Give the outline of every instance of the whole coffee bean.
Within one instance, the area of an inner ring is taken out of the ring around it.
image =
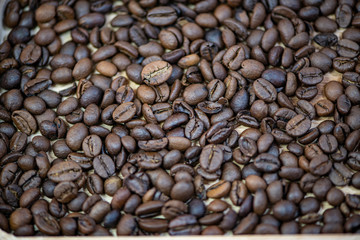
[[[327,116],[333,112],[334,110],[334,104],[330,101],[326,99],[321,99],[323,100],[319,100],[315,105],[315,108],[318,116]]]
[[[100,154],[101,153],[102,143],[102,142],[99,136],[95,135],[90,135],[86,137],[85,137],[82,143],[82,148],[84,152],[85,156],[90,157],[94,157]]]
[[[176,21],[177,17],[177,16],[176,12],[174,8],[165,6],[160,6],[162,7],[156,7],[151,9],[147,14],[147,19],[152,25],[159,26],[165,26],[170,25]]]
[[[347,39],[343,39],[339,41],[337,45],[337,53],[342,57],[347,57],[351,58],[356,57],[359,53],[359,46],[357,43]]]
[[[322,154],[319,155],[312,159],[309,165],[309,169],[312,174],[317,175],[323,175],[329,172],[331,169],[332,164],[331,163],[326,155]]]
[[[343,73],[348,72],[353,70],[355,66],[355,62],[351,59],[347,57],[337,57],[333,59],[333,68],[339,72]]]
[[[277,95],[275,87],[269,82],[261,77],[254,82],[254,85],[253,85],[256,96],[261,99],[268,103],[274,102],[276,99]]]
[[[136,113],[136,107],[134,103],[132,102],[125,102],[120,105],[113,111],[112,116],[115,122],[119,123],[123,123],[129,121]]]
[[[296,90],[295,94],[299,99],[310,100],[314,98],[318,93],[316,86],[305,87],[303,86],[301,87],[300,87]]]
[[[58,223],[55,218],[48,213],[46,212],[42,212],[38,214],[37,213],[34,217],[34,220],[35,224],[39,230],[43,233],[48,234],[46,235],[51,235],[55,236],[59,234],[60,232],[60,227]]]
[[[332,183],[337,186],[343,186],[349,183],[353,174],[344,164],[338,163],[334,163],[329,174],[329,178]]]
[[[274,216],[279,220],[284,221],[288,221],[293,219],[296,215],[296,207],[294,203],[290,201],[284,200],[275,204],[274,207],[273,212],[274,210]]]
[[[75,198],[78,192],[77,186],[72,182],[66,181],[62,181],[55,187],[54,192],[54,196],[58,202],[59,201],[61,203],[67,203],[71,201],[71,200]]]
[[[310,86],[315,85],[319,83],[323,80],[323,74],[321,70],[315,67],[306,67],[308,68],[303,68],[303,69],[299,71],[298,76],[299,80],[303,83]]]
[[[202,151],[200,157],[200,163],[202,168],[209,172],[213,172],[217,171],[220,167],[222,163],[223,159],[223,152],[220,148],[215,145],[207,145]]]
[[[310,119],[301,114],[297,115],[289,121],[286,125],[286,132],[292,136],[296,137],[300,136],[304,134],[310,129],[311,123]]]
[[[140,167],[144,169],[154,169],[160,167],[162,163],[162,157],[159,153],[155,152],[146,152],[143,154],[139,154],[139,156],[137,156],[137,162]]]
[[[82,170],[80,166],[75,162],[71,161],[64,161],[59,163],[52,166],[49,170],[47,174],[48,177],[51,181],[56,182],[69,181],[73,181],[77,180],[80,176],[82,172]]]
[[[320,69],[321,71],[326,72],[330,71],[332,64],[332,62],[330,58],[326,55],[322,53],[318,52],[314,53],[313,52],[310,56],[311,65]]]
[[[327,98],[332,101],[336,101],[340,95],[341,96],[343,93],[343,87],[339,82],[335,81],[330,81],[325,85],[324,92]]]
[[[326,153],[331,153],[337,150],[338,144],[336,139],[333,135],[327,134],[323,134],[325,135],[321,135],[319,139],[319,145],[322,150]]]
[[[250,59],[249,59],[242,61],[241,66],[240,73],[246,78],[252,79],[256,79],[260,77],[262,75],[260,75],[265,69],[265,68],[262,63],[261,63],[258,61]]]
[[[168,80],[170,78],[172,71],[172,66],[168,63],[164,61],[156,61],[146,65],[143,69],[141,73],[141,77],[146,84],[151,85],[159,85],[164,82]]]
[[[315,22],[315,26],[318,31],[326,33],[330,33],[335,31],[337,27],[337,26],[336,22],[326,17],[319,17]]]
[[[233,231],[233,233],[237,235],[240,234],[246,234],[252,232],[255,228],[258,222],[258,216],[254,213],[250,213],[244,218],[240,221],[239,225],[237,225]]]
[[[360,200],[359,195],[355,194],[347,194],[345,199],[348,206],[349,205],[351,208],[355,209],[359,209],[360,207]]]
[[[115,165],[113,161],[109,156],[105,154],[101,154],[101,155],[96,156],[93,161],[93,164],[95,172],[101,177],[106,179],[113,175],[115,172]]]
[[[28,135],[35,133],[35,132],[37,129],[37,124],[35,119],[34,118],[28,111],[24,110],[17,110],[13,112],[11,117],[14,123],[18,128],[21,131],[27,134]]]
[[[280,167],[280,162],[278,158],[271,154],[266,153],[262,153],[256,157],[254,163],[257,169],[258,169],[263,172],[273,172],[277,171]]]
[[[280,87],[284,85],[286,82],[286,76],[285,72],[281,71],[280,69],[274,68],[272,69],[268,69],[263,72],[261,76],[263,78],[271,83],[276,87]]]

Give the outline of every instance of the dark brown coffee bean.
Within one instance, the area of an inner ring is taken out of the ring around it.
[[[317,175],[323,175],[329,172],[331,168],[332,165],[327,156],[323,154],[321,154],[312,159],[309,165],[309,169],[312,174]]]
[[[351,72],[355,67],[355,63],[352,59],[345,57],[337,57],[333,59],[333,68],[337,71],[343,73],[347,72]]]
[[[54,182],[70,181],[74,181],[77,180],[80,176],[82,172],[81,168],[76,162],[70,161],[63,161],[51,167],[48,172],[47,175],[50,180]]]
[[[60,227],[55,218],[50,215],[50,214],[46,212],[42,212],[40,213],[35,215],[34,218],[35,225],[37,226],[40,231],[46,234],[51,235],[58,235],[60,232]]]
[[[252,232],[255,228],[259,220],[257,215],[254,213],[250,213],[244,218],[240,221],[239,225],[237,225],[233,231],[233,233],[237,235],[240,234],[247,234]]]
[[[286,125],[286,132],[292,136],[296,137],[300,136],[304,134],[310,129],[311,123],[310,119],[301,114],[297,115],[289,121]]]
[[[323,80],[323,74],[320,69],[313,67],[307,67],[309,68],[304,68],[298,73],[298,77],[301,82],[305,84],[310,86],[315,85],[319,83]]]
[[[283,221],[287,221],[291,220],[295,217],[296,211],[296,207],[294,203],[290,201],[284,200],[285,201],[281,201],[276,204],[275,205],[273,210],[274,212],[274,216],[279,220]]]
[[[305,87],[303,86],[297,89],[295,93],[298,98],[301,99],[306,100],[310,100],[314,98],[318,93],[316,86]]]
[[[333,135],[327,134],[323,134],[325,135],[321,135],[319,139],[319,145],[322,150],[326,153],[332,153],[337,150],[338,144],[336,139]]]
[[[101,154],[101,155],[96,156],[93,161],[93,164],[95,172],[101,177],[105,179],[110,177],[111,176],[115,173],[115,165],[113,161],[109,156],[105,154]]]
[[[357,43],[347,39],[343,39],[339,41],[337,45],[337,53],[342,57],[347,57],[351,58],[356,57],[359,53],[359,46]]]
[[[326,99],[321,99],[323,100],[319,100],[315,105],[315,108],[318,116],[327,116],[333,112],[334,110],[334,104],[330,101]]]
[[[346,199],[347,206],[348,204],[351,208],[355,209],[359,209],[360,207],[360,200],[359,195],[355,194],[347,194],[345,199]]]
[[[329,178],[334,185],[339,186],[343,186],[349,183],[353,174],[346,166],[340,163],[334,163],[332,168],[329,174]]]
[[[75,198],[78,192],[77,186],[72,182],[66,181],[62,181],[64,182],[61,182],[55,187],[54,192],[54,196],[56,199],[58,201],[62,203],[67,203],[71,201],[71,200]]]
[[[239,140],[239,146],[240,150],[245,156],[252,157],[257,153],[257,149],[256,142],[253,140],[249,138],[244,137],[240,137]]]
[[[259,154],[257,158],[256,156],[254,163],[257,169],[258,169],[263,172],[273,172],[277,171],[280,167],[280,162],[278,158],[271,154],[265,153]]]
[[[254,90],[257,97],[263,100],[268,103],[274,102],[276,99],[277,95],[275,87],[269,82],[267,80],[260,78],[255,81],[253,87],[254,85]]]
[[[37,129],[37,124],[35,119],[34,118],[28,111],[24,110],[17,110],[13,112],[11,117],[14,123],[20,131],[21,131],[27,134],[28,135],[35,133]]]
[[[136,107],[134,103],[132,102],[126,102],[120,105],[113,111],[112,116],[115,122],[119,123],[123,123],[129,121],[136,113]]]
[[[165,26],[170,25],[176,21],[177,17],[177,15],[175,9],[165,6],[161,6],[163,7],[156,7],[151,9],[147,14],[147,20],[152,24],[156,26]]]
[[[219,169],[222,163],[223,159],[223,153],[221,149],[215,145],[207,145],[209,146],[205,147],[201,153],[200,158],[200,163],[202,168],[209,172],[214,172]]]
[[[141,76],[143,80],[146,84],[151,85],[159,85],[167,80],[168,80],[171,75],[172,71],[172,66],[168,63],[164,61],[156,61],[146,65],[143,69],[141,73]]]

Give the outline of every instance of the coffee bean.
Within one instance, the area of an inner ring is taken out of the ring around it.
[[[342,57],[347,57],[351,58],[356,57],[359,53],[359,45],[356,43],[350,40],[346,39],[343,39],[339,41],[337,47],[337,53]]]
[[[346,197],[346,202],[351,208],[355,209],[359,209],[360,207],[360,200],[359,195],[355,194],[347,194]]]
[[[239,225],[237,225],[233,231],[233,233],[237,235],[240,234],[244,234],[251,233],[255,228],[258,222],[258,217],[255,213],[251,213],[248,215],[240,221]]]
[[[300,115],[297,115],[289,121],[286,125],[286,131],[292,136],[300,136],[304,134],[310,129],[311,123],[310,119],[304,116],[305,115],[298,114]]]
[[[113,161],[109,156],[105,154],[101,154],[101,155],[96,156],[93,161],[93,164],[95,172],[101,177],[106,179],[115,173],[115,165]]]
[[[223,159],[223,153],[221,149],[215,145],[210,145],[206,147],[205,147],[201,153],[200,158],[200,163],[202,168],[209,172],[214,172],[219,169],[222,163]]]
[[[72,181],[77,180],[80,176],[82,172],[81,168],[76,162],[70,161],[63,161],[51,167],[48,172],[47,175],[51,181],[56,182],[68,181]]]
[[[321,99],[323,100],[319,100],[315,105],[315,108],[318,116],[326,116],[330,114],[334,111],[334,104],[328,100],[326,99]]]
[[[257,158],[256,156],[254,163],[257,169],[258,169],[263,172],[273,172],[277,171],[280,167],[280,162],[278,159],[278,158],[271,154],[265,153],[259,154]]]
[[[170,25],[176,21],[177,17],[177,15],[175,9],[165,6],[161,6],[163,7],[157,7],[153,8],[148,12],[147,16],[147,20],[152,24],[156,26],[165,26]]]
[[[307,67],[309,68],[304,68],[298,73],[298,77],[301,82],[305,84],[310,86],[315,85],[319,83],[323,80],[323,74],[320,69],[313,67]]]
[[[90,135],[86,137],[85,137],[82,143],[82,148],[84,152],[85,156],[90,157],[94,157],[100,154],[101,152],[102,142],[99,136],[95,135]]]
[[[298,98],[301,99],[306,100],[310,100],[314,98],[318,93],[316,86],[305,87],[303,86],[297,89],[295,93]]]
[[[339,186],[343,186],[349,183],[353,174],[346,166],[340,163],[334,163],[332,168],[329,174],[329,178],[334,185]]]
[[[343,73],[348,72],[353,70],[355,66],[355,62],[351,59],[347,57],[337,57],[333,59],[333,68],[337,71]]]
[[[274,102],[276,99],[277,95],[275,87],[269,82],[267,80],[260,78],[261,79],[257,79],[254,83],[254,90],[257,97],[263,100],[268,103]]]
[[[37,124],[35,119],[34,118],[28,111],[24,110],[17,110],[12,113],[11,117],[14,123],[18,128],[21,131],[27,134],[28,135],[30,135],[36,132],[37,128]]]
[[[115,122],[120,123],[126,122],[130,120],[136,113],[136,107],[134,103],[132,102],[127,102],[120,105],[116,108],[114,110],[112,116]]]
[[[275,205],[273,210],[274,212],[274,216],[279,220],[283,221],[287,221],[291,220],[295,217],[296,211],[296,207],[294,203],[290,201],[284,200],[282,201],[281,201],[276,204]]]
[[[63,203],[67,203],[69,202],[76,197],[78,190],[76,185],[72,182],[66,181],[62,181],[64,182],[61,182],[55,187],[54,192],[54,196],[59,202]]]
[[[40,213],[35,215],[34,218],[35,225],[37,226],[40,231],[46,234],[51,235],[58,235],[60,232],[60,227],[55,218],[48,213],[44,212],[42,212]]]
[[[164,61],[156,61],[146,65],[143,69],[141,73],[141,76],[143,80],[146,84],[151,85],[159,85],[167,80],[168,80],[171,75],[172,71],[172,66],[168,63]]]

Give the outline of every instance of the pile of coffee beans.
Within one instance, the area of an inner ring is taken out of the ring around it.
[[[2,22],[10,30],[0,47],[0,229],[18,236],[77,235],[165,235],[280,234],[360,233],[360,55],[360,2],[351,0],[124,0],[10,0],[5,7]]]

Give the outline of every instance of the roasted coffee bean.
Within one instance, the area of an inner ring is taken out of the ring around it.
[[[61,182],[55,187],[54,192],[54,196],[59,202],[63,203],[67,203],[69,202],[76,197],[76,196],[78,192],[77,186],[72,182],[65,181]]]
[[[271,154],[266,153],[262,153],[256,157],[254,163],[257,169],[258,169],[263,172],[273,172],[277,171],[280,167],[280,162],[278,158]]]
[[[321,99],[323,100],[319,100],[315,105],[315,108],[318,116],[327,116],[333,112],[334,110],[334,104],[330,101],[326,99]]]
[[[307,68],[303,68],[303,69],[299,71],[298,76],[299,80],[303,83],[310,86],[315,85],[319,83],[323,80],[323,74],[320,69],[313,67],[309,67]]]
[[[112,117],[116,123],[123,123],[128,121],[132,119],[132,118],[136,113],[136,108],[135,103],[131,102],[126,102],[124,103],[123,103],[114,109],[113,114],[112,112]]]
[[[151,9],[147,14],[147,20],[152,24],[156,26],[165,26],[170,25],[176,21],[177,17],[177,15],[175,9],[165,6],[161,6],[163,7],[156,7]]]
[[[334,163],[329,174],[329,178],[334,185],[339,186],[343,186],[349,183],[353,174],[346,166],[340,163]]]
[[[352,59],[345,57],[337,57],[333,59],[333,68],[337,71],[343,73],[347,72],[351,72],[355,67],[355,63],[356,64]]]
[[[200,163],[202,168],[209,172],[213,172],[217,171],[220,167],[222,163],[223,159],[223,152],[218,146],[214,145],[207,145],[209,146],[205,147],[201,153],[200,158]]]
[[[52,166],[49,170],[47,174],[48,177],[51,181],[56,182],[69,181],[73,181],[77,180],[80,176],[82,172],[81,168],[76,162],[70,161],[64,161],[59,163]]]
[[[331,33],[319,33],[321,34],[317,34],[314,38],[314,41],[321,46],[325,47],[329,47],[334,45],[338,42],[338,38],[335,34]]]
[[[114,162],[109,156],[105,154],[101,154],[101,155],[96,156],[93,161],[93,166],[96,173],[101,177],[106,179],[113,175],[115,172],[115,166]]]
[[[260,78],[261,79],[257,79],[254,83],[254,90],[257,97],[263,100],[268,103],[274,102],[276,99],[277,95],[275,87],[269,82],[267,80]]]
[[[310,119],[301,114],[297,115],[289,121],[286,125],[286,132],[292,136],[296,137],[300,136],[304,134],[310,129],[311,123]]]
[[[351,58],[356,57],[359,53],[359,45],[356,43],[350,40],[346,39],[343,39],[339,41],[337,45],[337,53],[342,57],[347,57]]]
[[[332,153],[337,150],[338,144],[336,139],[333,135],[327,134],[323,134],[325,135],[321,135],[319,139],[319,147],[326,153]]]
[[[150,63],[144,67],[141,73],[141,76],[144,82],[149,85],[159,85],[167,80],[168,80],[171,75],[172,71],[172,66],[168,63],[164,61],[156,61],[151,63]]]
[[[39,230],[45,234],[52,235],[58,235],[60,232],[60,227],[58,223],[55,218],[48,213],[46,212],[42,212],[40,213],[35,215],[34,218],[35,225],[37,226]]]

